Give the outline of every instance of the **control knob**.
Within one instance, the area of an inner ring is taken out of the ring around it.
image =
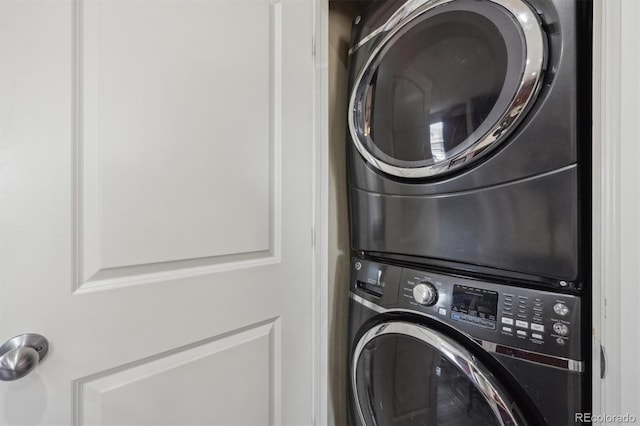
[[[565,336],[569,334],[569,330],[568,326],[562,323],[558,322],[557,322],[553,325],[553,329],[557,334],[561,336]]]
[[[416,302],[422,305],[429,306],[433,305],[437,302],[438,298],[438,293],[436,289],[432,284],[428,283],[419,283],[414,286],[413,291],[413,296]]]
[[[562,316],[566,316],[569,312],[569,310],[567,306],[563,303],[556,303],[553,307],[554,312],[559,315]]]

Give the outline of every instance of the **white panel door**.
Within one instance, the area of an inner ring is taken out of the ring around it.
[[[49,354],[32,373],[18,380],[0,383],[0,425],[207,425],[310,424],[312,420],[312,237],[314,200],[313,115],[313,2],[303,0],[0,0],[0,343],[16,335],[32,332],[44,335],[51,343]]]

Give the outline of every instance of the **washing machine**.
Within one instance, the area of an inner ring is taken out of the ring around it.
[[[491,276],[503,277],[557,289],[579,289],[583,286],[587,220],[582,213],[588,204],[590,133],[590,91],[591,1],[584,0],[411,0],[407,1],[377,1],[354,21],[349,61],[348,158],[352,250],[368,255]]]
[[[353,278],[350,287],[350,344],[349,381],[352,424],[372,426],[377,425],[558,425],[576,424],[575,417],[583,408],[584,363],[581,348],[580,297],[482,281],[461,275],[445,275],[437,272],[372,261],[356,257],[352,261]]]

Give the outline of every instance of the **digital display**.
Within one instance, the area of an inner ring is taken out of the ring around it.
[[[452,312],[456,312],[496,322],[498,299],[498,293],[493,291],[480,289],[461,285],[454,285],[451,309]]]

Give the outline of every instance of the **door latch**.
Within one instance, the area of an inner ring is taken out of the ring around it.
[[[602,344],[600,344],[600,379],[604,379],[606,375],[606,356],[604,348]]]

